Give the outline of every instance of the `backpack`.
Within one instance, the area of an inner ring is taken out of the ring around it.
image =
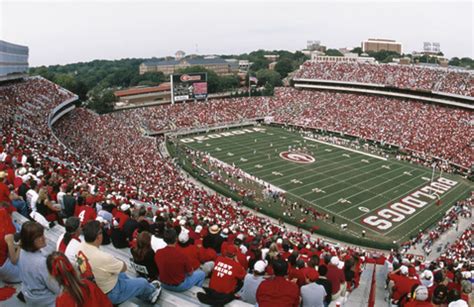
[[[76,264],[81,278],[91,280],[89,281],[95,282],[95,278],[93,273],[92,268],[85,254],[81,251],[79,251],[76,258]]]

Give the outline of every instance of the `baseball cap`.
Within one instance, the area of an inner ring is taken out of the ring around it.
[[[231,256],[231,257],[236,255],[238,253],[239,249],[234,245],[228,245],[225,249],[225,253],[227,256]]]
[[[428,295],[429,296],[427,287],[423,285],[419,285],[415,290],[414,296],[415,294],[415,299],[418,301],[425,301],[428,299]]]
[[[400,267],[400,270],[401,274],[406,275],[407,275],[409,271],[407,266],[403,265]]]
[[[265,272],[267,265],[266,261],[260,260],[258,261],[254,264],[254,271],[259,272],[257,273],[261,273]]]
[[[178,239],[180,243],[184,243],[188,242],[189,238],[188,232],[186,231],[181,231],[181,232],[178,237]]]
[[[466,301],[465,301],[461,299],[459,299],[459,300],[451,302],[452,303],[449,303],[448,307],[469,307],[469,306]]]

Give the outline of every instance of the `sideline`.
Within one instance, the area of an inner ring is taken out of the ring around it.
[[[335,147],[341,149],[357,153],[359,154],[368,156],[373,158],[378,159],[385,161],[387,161],[387,158],[382,157],[364,152],[356,150],[346,147],[330,143],[322,141],[308,137],[303,137],[304,139],[309,140],[315,142],[321,143],[326,145]]]

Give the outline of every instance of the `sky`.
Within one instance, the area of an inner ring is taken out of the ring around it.
[[[178,49],[190,54],[239,54],[261,49],[294,51],[304,49],[308,40],[318,40],[328,48],[358,47],[363,40],[370,38],[384,38],[397,40],[403,44],[403,53],[409,53],[422,50],[424,41],[440,43],[442,52],[448,57],[473,57],[473,1],[430,1],[426,0],[374,1],[370,2],[353,0],[319,1],[300,0],[290,1],[251,0],[189,1],[150,1],[82,1],[0,0],[0,39],[28,46],[30,67],[91,61],[96,59],[147,58],[173,55]]]

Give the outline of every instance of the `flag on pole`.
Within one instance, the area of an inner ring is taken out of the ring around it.
[[[256,77],[250,76],[249,78],[249,82],[253,82],[257,84],[258,83],[258,79]]]

